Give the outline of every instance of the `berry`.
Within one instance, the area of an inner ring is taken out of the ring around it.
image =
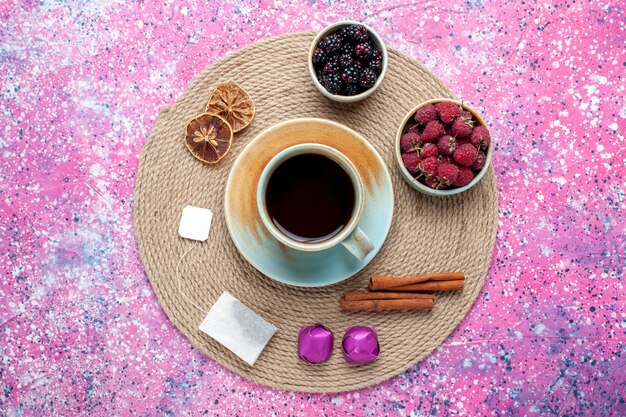
[[[431,177],[426,178],[425,183],[427,186],[431,188],[436,190],[448,188],[446,186],[442,184],[433,176]]]
[[[401,149],[405,152],[412,152],[416,150],[420,143],[420,136],[416,133],[406,133],[400,138],[400,143]]]
[[[339,57],[339,62],[342,67],[344,67],[349,66],[354,64],[354,59],[350,53],[342,53]]]
[[[353,56],[354,50],[354,46],[350,43],[346,41],[343,42],[345,42],[339,52],[339,54],[343,55],[346,54],[352,56]]]
[[[345,38],[357,43],[364,42],[369,39],[369,35],[368,31],[364,26],[360,25],[352,25],[344,28],[341,32]]]
[[[322,39],[317,46],[330,55],[334,54],[341,49],[343,44],[342,39],[338,34],[331,34]]]
[[[374,71],[368,68],[367,68],[362,71],[360,81],[360,86],[367,89],[371,87],[375,84],[377,77]]]
[[[473,129],[473,121],[465,119],[459,116],[454,122],[452,126],[452,132],[457,138],[462,139],[468,139],[471,137]]]
[[[471,143],[465,143],[467,144],[460,145],[455,151],[453,155],[453,159],[460,165],[470,167],[475,162],[477,157],[478,151]]]
[[[439,152],[443,155],[451,156],[454,152],[456,148],[457,144],[455,138],[448,135],[444,135],[438,141],[437,145]]]
[[[435,142],[444,134],[444,130],[442,125],[437,121],[432,121],[427,124],[422,133],[422,142]]]
[[[366,61],[369,60],[372,54],[373,49],[370,43],[368,42],[364,42],[366,43],[361,43],[356,45],[355,48],[354,53],[358,60]]]
[[[456,180],[451,184],[457,187],[462,187],[468,185],[474,179],[474,175],[473,170],[467,167],[460,167],[459,170]]]
[[[439,163],[438,159],[435,157],[430,157],[421,160],[416,168],[427,177],[430,177],[436,174],[438,169]]]
[[[412,153],[403,153],[402,156],[403,163],[405,167],[408,171],[412,173],[416,173],[417,172],[420,161],[419,155],[415,152],[410,152]]]
[[[348,84],[347,86],[346,84],[342,92],[342,95],[351,96],[359,94],[359,89],[357,85],[353,84]]]
[[[368,66],[371,69],[378,75],[382,72],[383,64],[382,54],[378,50],[374,50],[370,59]]]
[[[324,50],[318,47],[314,50],[312,60],[313,64],[317,65],[321,65],[323,63],[327,60],[328,56]]]
[[[481,170],[482,170],[485,165],[486,159],[486,154],[481,151],[479,151],[475,161],[474,162],[471,166],[471,169],[477,172]]]
[[[360,78],[360,74],[358,68],[355,66],[347,66],[349,67],[344,67],[341,73],[341,78],[345,83],[350,84],[356,84],[358,83]]]
[[[332,94],[338,94],[342,89],[343,84],[341,78],[338,74],[330,74],[325,76],[324,76],[322,84],[326,89],[326,90]]]
[[[414,116],[414,120],[419,123],[425,126],[432,121],[436,121],[437,113],[434,105],[430,104],[422,107],[417,110]]]
[[[426,143],[423,147],[420,153],[420,157],[421,159],[425,159],[430,157],[434,157],[437,158],[439,153],[436,145],[432,143]]]
[[[461,108],[457,105],[453,103],[449,102],[440,102],[435,104],[436,109],[440,119],[446,124],[451,124],[454,120],[456,118],[461,114]]]
[[[471,135],[470,142],[475,146],[479,148],[483,148],[487,149],[490,145],[491,141],[489,130],[483,125],[475,127]]]
[[[444,162],[439,165],[435,179],[436,183],[446,186],[452,185],[457,179],[459,172],[459,168],[455,165],[448,162]]]
[[[331,59],[330,61],[325,64],[322,70],[323,75],[335,74],[339,74],[341,70],[341,67],[338,61],[336,60]]]
[[[459,117],[461,117],[467,120],[472,120],[473,118],[472,114],[468,111],[464,110],[460,113]]]

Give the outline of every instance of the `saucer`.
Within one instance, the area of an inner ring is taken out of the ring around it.
[[[282,122],[262,132],[245,147],[235,161],[228,178],[225,195],[225,213],[227,228],[234,243],[241,255],[261,273],[284,284],[303,287],[317,287],[333,284],[346,279],[358,272],[372,260],[381,248],[390,229],[393,212],[394,198],[391,179],[386,166],[378,152],[357,132],[341,124],[326,119],[304,118]],[[374,249],[363,261],[359,261],[340,245],[318,252],[304,252],[289,248],[272,237],[263,224],[256,205],[256,190],[261,173],[272,157],[288,147],[304,143],[318,143],[333,147],[348,157],[358,170],[364,184],[364,205],[359,226],[374,244]]]

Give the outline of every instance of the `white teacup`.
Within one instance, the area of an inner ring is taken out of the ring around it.
[[[264,225],[274,238],[285,245],[296,250],[313,252],[326,250],[338,244],[342,244],[356,259],[363,260],[374,248],[372,242],[358,226],[364,203],[363,198],[363,187],[361,177],[353,164],[345,155],[333,148],[322,144],[307,143],[293,146],[283,150],[271,159],[262,172],[258,183],[256,199],[259,212]],[[289,159],[302,154],[315,154],[325,156],[339,165],[346,173],[352,182],[355,194],[354,205],[351,216],[345,226],[335,235],[325,240],[310,242],[303,242],[292,239],[278,229],[270,217],[266,203],[266,193],[269,180],[274,172],[281,164]]]

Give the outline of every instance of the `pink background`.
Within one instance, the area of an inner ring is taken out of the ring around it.
[[[4,0],[0,5],[1,116],[0,133],[0,416],[112,415],[415,416],[439,415],[622,416],[626,414],[626,305],[624,298],[626,167],[625,138],[626,11],[621,0],[603,2],[563,1],[553,4],[524,1],[409,2],[245,1],[239,6],[217,2],[145,1],[129,2],[69,0],[65,1]],[[200,70],[242,46],[282,33],[323,28],[325,24],[346,18],[361,20],[376,28],[388,43],[428,66],[488,119],[497,147],[493,156],[500,198],[499,229],[492,266],[479,300],[457,330],[428,358],[386,383],[351,393],[332,395],[305,395],[260,387],[232,373],[194,348],[166,318],[144,273],[133,233],[133,189],[139,154],[162,105],[171,104]]]

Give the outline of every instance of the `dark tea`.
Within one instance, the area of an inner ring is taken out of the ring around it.
[[[352,217],[355,205],[355,190],[351,178],[341,166],[326,156],[315,154],[303,154],[292,157],[280,164],[271,175],[268,181],[265,197],[267,211],[274,225],[286,236],[296,241],[310,243],[325,241],[337,235],[349,222]]]

